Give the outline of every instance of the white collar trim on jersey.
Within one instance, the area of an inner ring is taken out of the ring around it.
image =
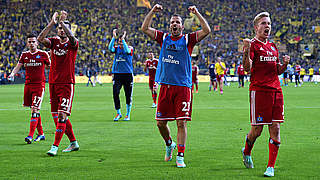
[[[255,37],[253,38],[260,42],[264,44],[265,46],[268,42],[268,39],[265,44],[264,42],[263,42],[258,39],[258,38]]]

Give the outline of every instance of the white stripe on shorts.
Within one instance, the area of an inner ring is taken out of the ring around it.
[[[74,84],[70,84],[71,88],[70,100],[69,105],[67,111],[69,113],[70,113],[71,105],[72,107],[73,98]]]
[[[252,119],[252,124],[256,124],[255,109],[255,97],[256,91],[251,91],[251,119],[252,117],[251,121]]]

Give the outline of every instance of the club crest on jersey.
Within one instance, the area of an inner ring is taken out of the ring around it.
[[[40,55],[37,55],[36,58],[39,59],[40,57]]]
[[[66,47],[68,46],[68,43],[67,43],[63,46]]]
[[[272,45],[271,48],[274,52],[275,50],[275,49]]]
[[[179,51],[183,49],[181,46],[176,46],[176,44],[170,44],[166,45],[166,47],[167,50],[175,51]]]

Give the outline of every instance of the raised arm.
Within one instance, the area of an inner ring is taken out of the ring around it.
[[[290,56],[286,55],[282,57],[283,59],[283,64],[277,64],[277,68],[278,74],[279,75],[283,73],[284,73],[284,72],[287,68],[288,63],[289,65],[290,60]]]
[[[244,69],[246,72],[250,72],[250,70],[252,66],[252,61],[250,59],[250,54],[248,53],[250,53],[249,49],[250,51],[250,46],[251,40],[247,39],[244,39],[243,42],[243,46],[244,44],[243,48],[244,52],[243,50],[243,65]]]
[[[68,13],[65,11],[61,11],[61,13],[59,21],[61,25],[61,26],[66,34],[72,46],[76,46],[78,40],[75,37],[71,30],[71,24],[70,26],[70,30],[69,28],[64,22],[67,18]]]
[[[126,53],[129,54],[131,53],[131,51],[127,44],[125,40],[126,32],[125,30],[124,33],[121,38],[122,44],[123,42],[123,47]]]
[[[49,48],[51,45],[51,41],[47,38],[46,37],[54,25],[58,23],[58,12],[55,12],[53,16],[52,17],[51,21],[49,23],[42,31],[39,35],[38,34],[37,40],[44,45],[44,46]]]
[[[116,33],[117,29],[114,29],[113,32],[113,36],[108,46],[108,48],[113,54],[115,51],[114,44],[117,34]]]
[[[150,11],[145,18],[141,27],[142,32],[143,32],[147,35],[152,39],[155,40],[155,33],[156,29],[152,28],[151,25],[153,16],[155,12],[158,12],[162,10],[163,9],[161,5],[157,4],[150,10]]]
[[[198,35],[198,41],[200,41],[206,37],[211,31],[211,29],[207,22],[202,15],[201,15],[196,7],[197,6],[190,6],[188,9],[190,12],[196,15],[200,22],[200,24],[202,28],[201,30],[197,31]]]

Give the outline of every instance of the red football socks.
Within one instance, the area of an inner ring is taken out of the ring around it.
[[[58,119],[58,113],[52,113],[52,116],[56,127],[57,127]]]
[[[76,141],[76,138],[75,138],[71,123],[69,119],[67,117],[66,122],[66,128],[65,133],[69,139],[70,142]]]
[[[37,130],[39,135],[43,135],[43,129],[42,125],[41,118],[40,114],[39,114],[37,126]]]
[[[155,93],[152,93],[153,102],[156,104],[157,95],[156,91]]]
[[[58,147],[62,138],[64,133],[65,133],[66,127],[66,122],[58,122],[56,128],[55,136],[55,140],[53,145],[57,146]]]
[[[178,147],[178,156],[184,157],[185,147],[185,145],[179,144],[178,145],[177,149]]]
[[[38,119],[37,117],[31,117],[30,124],[30,128],[29,135],[27,136],[33,137],[36,127],[37,127]]]
[[[278,153],[279,148],[280,144],[281,143],[271,138],[269,140],[269,156],[268,167],[274,167]]]

